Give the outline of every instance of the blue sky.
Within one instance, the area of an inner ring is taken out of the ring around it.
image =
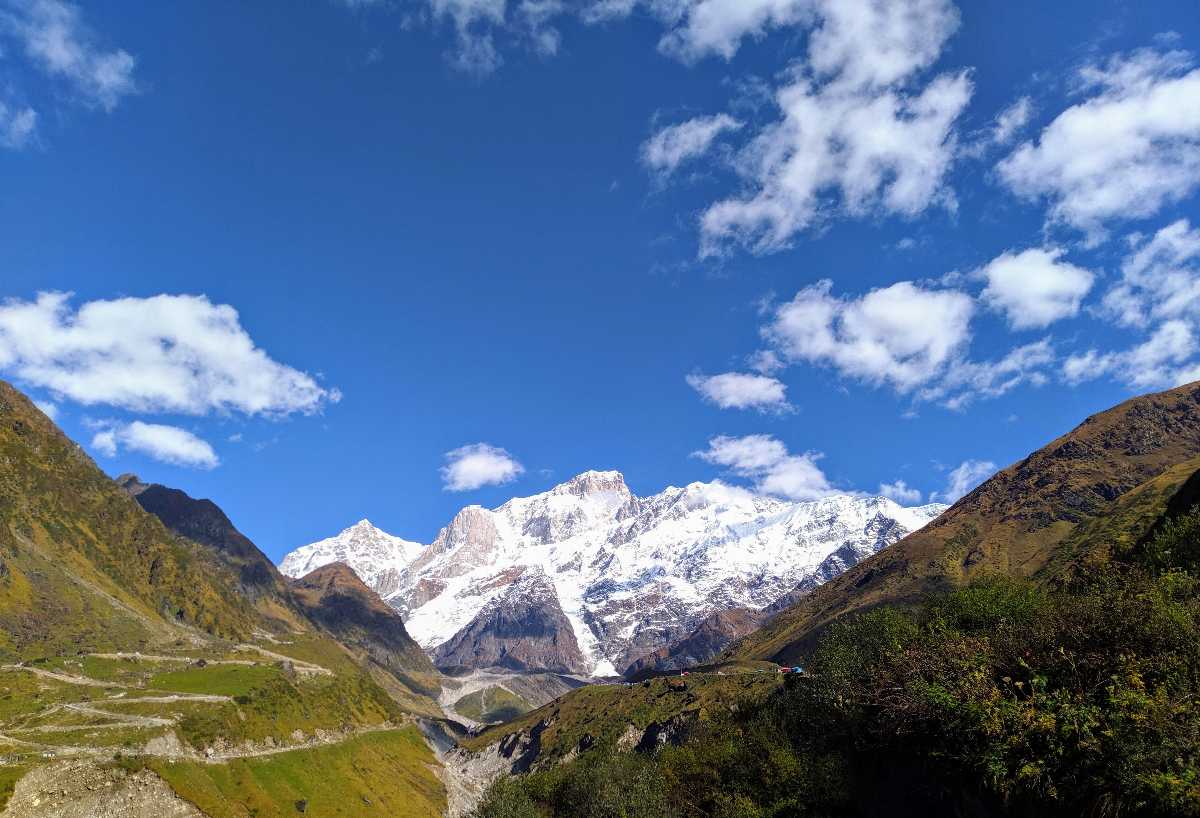
[[[0,0],[0,373],[44,403],[110,474],[128,471],[214,499],[272,558],[366,517],[397,535],[428,542],[460,506],[534,493],[587,468],[619,468],[637,493],[715,477],[754,490],[805,499],[833,491],[889,492],[907,502],[945,499],[1123,398],[1200,377],[1200,70],[1200,19],[1185,2],[961,4],[940,0],[580,0],[410,0],[165,4]]]

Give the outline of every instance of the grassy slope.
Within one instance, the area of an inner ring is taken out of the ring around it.
[[[0,742],[0,752],[13,762],[0,766],[0,797],[5,797],[15,777],[43,759],[41,753],[22,741],[49,748],[75,746],[111,749],[137,756],[149,739],[172,732],[197,750],[216,742],[235,747],[246,741],[287,741],[292,733],[378,727],[403,720],[405,712],[373,677],[374,667],[299,614],[286,597],[260,594],[254,602],[242,593],[245,578],[210,548],[174,534],[113,482],[20,393],[0,381],[0,663],[28,661],[38,670],[95,680],[106,684],[70,684],[20,670],[0,671],[0,732],[12,733],[16,742]],[[421,769],[378,783],[381,792],[404,790],[415,805],[440,799],[441,786]],[[331,675],[299,673],[264,655],[235,649],[242,642],[330,669]],[[402,770],[400,750],[367,743],[357,758],[374,767]],[[130,724],[62,707],[65,703],[100,708],[109,713],[172,719],[171,727]],[[187,656],[178,664],[96,658],[84,653],[136,651]],[[202,693],[237,697],[231,702],[120,702],[173,693]],[[202,669],[186,663],[197,658],[255,660],[256,666],[210,664]],[[321,764],[305,760],[309,753],[330,753],[336,748],[324,747],[293,752],[295,764]],[[415,710],[428,701],[417,692],[406,692]],[[283,814],[295,814],[291,801],[274,805]]]
[[[464,716],[477,722],[488,723],[509,721],[523,715],[533,709],[528,703],[518,696],[500,686],[491,686],[462,697],[455,702],[454,710]]]
[[[426,818],[442,814],[446,803],[443,787],[433,771],[436,760],[417,730],[412,726],[403,729],[362,735],[339,745],[241,760],[219,765],[154,760],[150,765],[176,792],[213,818],[268,818],[298,815],[297,802],[306,801],[306,813],[318,816],[388,816],[392,818]]]
[[[985,482],[930,525],[827,583],[738,645],[729,654],[738,658],[792,661],[808,651],[827,624],[847,614],[886,604],[913,604],[927,594],[958,587],[979,576],[995,572],[1020,577],[1052,577],[1056,571],[1087,555],[1083,532],[1120,497],[1177,469],[1167,482],[1184,476],[1200,454],[1200,386],[1194,384],[1138,398],[1087,419],[1079,427]],[[1163,485],[1146,492],[1169,490]]]
[[[239,638],[249,635],[255,617],[249,603],[224,589],[225,571],[199,549],[178,541],[153,516],[145,513],[18,391],[0,381],[0,568],[0,658],[30,658],[62,652],[138,646],[185,633],[181,624],[210,634]]]
[[[622,685],[596,685],[578,689],[511,722],[491,728],[463,742],[465,748],[477,751],[512,734],[533,728],[544,721],[550,724],[540,735],[539,763],[549,763],[566,755],[587,737],[596,745],[601,746],[614,742],[632,725],[640,731],[654,723],[663,724],[677,717],[705,719],[710,713],[723,711],[741,700],[762,698],[778,686],[779,680],[775,673],[744,673],[733,675],[691,675],[685,679],[674,677],[661,677],[626,687]]]

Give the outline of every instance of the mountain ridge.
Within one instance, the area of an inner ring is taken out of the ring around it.
[[[549,640],[557,647],[543,654],[552,664],[542,670],[581,672],[571,655],[574,640],[590,673],[604,677],[647,666],[668,667],[708,658],[695,654],[719,651],[732,638],[743,635],[751,619],[806,583],[819,582],[925,524],[945,507],[935,503],[907,509],[886,498],[836,495],[809,502],[792,502],[759,495],[718,482],[671,487],[645,498],[632,494],[620,472],[591,470],[536,495],[512,498],[491,510],[475,504],[464,507],[408,565],[397,567],[396,551],[364,551],[344,560],[375,579],[375,590],[402,613],[410,632],[427,651],[456,667],[468,656],[498,658],[503,640],[480,632],[476,616],[509,586],[535,576],[548,578],[554,608],[561,610],[572,631]],[[290,553],[280,564],[285,574],[346,554],[356,538],[353,529]],[[560,620],[552,610],[544,620],[526,610],[529,625]],[[743,610],[741,617],[712,617],[714,613]],[[474,629],[468,650],[460,637]],[[683,652],[675,657],[671,647],[677,642]],[[381,537],[408,543],[380,531]]]
[[[962,498],[934,522],[819,587],[732,649],[729,655],[741,659],[799,660],[829,623],[854,612],[883,604],[912,603],[928,592],[949,590],[987,572],[1049,579],[1046,571],[1063,571],[1087,557],[1094,546],[1082,544],[1071,535],[1109,508],[1110,504],[1167,473],[1178,471],[1177,484],[1191,475],[1179,466],[1200,457],[1200,385],[1199,381],[1162,392],[1136,397],[1084,419],[1077,427],[993,476]]]

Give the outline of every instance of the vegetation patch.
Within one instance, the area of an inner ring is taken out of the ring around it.
[[[461,697],[454,703],[454,710],[467,718],[484,723],[498,723],[512,720],[521,716],[530,711],[532,707],[520,697],[501,686],[490,686]]]
[[[1111,549],[1120,559],[1081,570],[1054,589],[1017,579],[986,577],[961,590],[929,597],[917,610],[881,608],[835,624],[821,640],[803,675],[788,675],[774,694],[690,722],[685,740],[639,755],[601,741],[573,761],[496,783],[476,814],[482,818],[531,818],[620,815],[624,818],[757,818],[767,816],[1129,815],[1134,816],[1200,816],[1200,513],[1194,511],[1156,526],[1153,538]],[[620,699],[630,690],[599,691],[565,698],[594,703],[592,717],[631,706]]]
[[[175,792],[213,818],[289,818],[302,813],[319,816],[388,816],[392,818],[424,818],[443,814],[446,806],[445,790],[433,771],[437,761],[414,726],[363,735],[339,744],[217,764],[150,760],[148,765],[168,783]]]

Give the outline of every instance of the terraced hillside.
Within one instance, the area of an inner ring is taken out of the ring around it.
[[[360,644],[344,644],[296,591],[214,505],[159,486],[137,491],[163,519],[145,510],[17,390],[0,382],[0,800],[12,800],[4,817],[34,815],[90,818],[97,813],[93,793],[109,791],[150,815],[215,815],[295,815],[299,804],[337,802],[333,815],[438,815],[445,793],[431,765],[437,764],[413,723],[413,712],[435,712],[436,678],[419,683],[400,673],[411,666],[427,672],[428,662],[410,652],[388,666]],[[349,770],[333,782],[296,772],[326,767]],[[401,625],[391,635],[396,647],[411,644]]]

